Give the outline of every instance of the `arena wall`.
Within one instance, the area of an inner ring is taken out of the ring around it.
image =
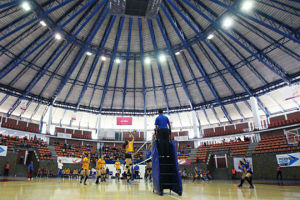
[[[4,169],[6,162],[9,162],[10,163],[10,167],[9,176],[14,176],[16,172],[16,166],[17,154],[16,152],[8,151],[6,157],[0,157],[0,174],[2,175],[4,173]]]

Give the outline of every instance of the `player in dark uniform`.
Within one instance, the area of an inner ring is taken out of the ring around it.
[[[244,160],[239,162],[239,169],[241,169],[243,174],[242,173],[241,182],[238,186],[238,187],[242,187],[243,184],[245,179],[246,179],[250,186],[250,189],[253,189],[254,187],[252,183],[252,177],[253,173],[252,168],[250,163],[244,159]]]

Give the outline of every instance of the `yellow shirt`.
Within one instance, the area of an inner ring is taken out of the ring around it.
[[[83,162],[82,169],[89,170],[89,162],[90,162],[88,158],[86,157],[84,157]]]
[[[78,174],[78,170],[74,170],[73,173],[74,174]]]
[[[67,169],[66,172],[66,174],[70,174],[70,170]]]
[[[117,161],[116,163],[115,161],[115,166],[118,171],[120,168],[121,163]]]
[[[130,141],[132,142],[129,142],[126,148],[126,153],[131,152],[133,152],[133,144],[134,140]]]
[[[101,163],[102,159],[100,157],[97,162],[97,164],[96,168],[99,169],[101,168]]]
[[[105,165],[106,163],[104,159],[102,161],[101,159],[101,163],[100,168],[103,169],[105,168]]]

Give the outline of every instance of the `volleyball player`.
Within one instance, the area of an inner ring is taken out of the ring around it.
[[[58,165],[58,171],[57,178],[61,178],[63,165],[61,160],[59,160]]]
[[[116,171],[117,171],[116,176],[119,182],[120,178],[121,172],[121,167],[120,169],[121,164],[118,158],[116,162],[115,161],[115,165]]]
[[[252,183],[252,175],[253,173],[252,168],[249,162],[245,162],[245,158],[244,160],[239,162],[239,169],[243,170],[242,171],[241,183],[237,186],[240,187],[242,187],[245,179],[246,179],[250,186],[250,189],[253,189],[254,187]]]
[[[89,172],[90,157],[90,153],[88,157],[85,155],[84,155],[82,167],[81,174],[81,176],[80,182],[81,184],[84,177],[84,185],[88,185],[86,183],[87,178],[88,180]]]
[[[106,169],[105,168],[106,164],[103,154],[101,157],[100,169],[101,171],[101,182],[106,181]]]
[[[125,170],[127,179],[127,183],[131,183],[129,182],[131,177],[132,171],[132,159],[133,149],[134,137],[131,133],[130,136],[133,139],[129,142],[127,141],[126,140],[124,145],[125,149],[125,162],[126,162],[125,166]]]
[[[150,143],[146,152],[146,169],[145,178],[147,182],[147,178],[149,178],[150,183],[151,182],[152,176],[152,164],[151,155],[152,147],[152,143]]]
[[[96,184],[99,184],[99,180],[101,176],[101,160],[102,162],[101,156],[97,161],[96,167],[97,175],[96,180]]]
[[[196,179],[200,178],[200,169],[197,167],[196,166],[194,170],[193,183]]]

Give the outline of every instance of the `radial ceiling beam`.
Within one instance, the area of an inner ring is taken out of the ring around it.
[[[5,34],[0,37],[0,41],[1,41],[11,35],[27,26],[34,22],[35,22],[40,19],[46,16],[60,8],[71,2],[73,2],[73,0],[67,0],[50,9],[45,11],[44,12],[42,15],[36,16],[31,19],[23,24],[17,27],[13,30]],[[94,1],[96,0],[92,0]]]
[[[81,101],[87,89],[89,83],[93,74],[99,59],[104,50],[104,47],[106,43],[112,28],[113,24],[111,22],[111,18],[110,21],[110,25],[108,26],[106,26],[105,34],[100,43],[97,53],[90,70],[87,78],[78,100],[77,102],[76,111],[79,109]],[[102,59],[101,64],[97,78],[95,85],[93,89],[92,97],[91,98],[89,104],[90,105],[94,95],[95,90],[95,86],[96,88],[100,76],[102,72],[102,69],[104,65],[104,61]],[[104,23],[105,17],[103,17],[101,21],[102,25]],[[103,10],[102,11],[103,13]]]
[[[142,77],[143,93],[144,109],[144,114],[146,114],[146,95],[145,82],[145,78],[144,63],[144,59],[143,61],[144,57],[143,52],[144,52],[143,45],[142,26],[142,20],[140,17],[138,20],[139,33],[140,49],[141,54],[140,55],[140,60],[142,73]]]
[[[166,61],[168,68],[172,83],[173,85],[175,83],[171,69],[170,65],[168,61]],[[178,94],[177,88],[175,86],[174,89],[178,103],[181,108],[182,104]]]
[[[264,85],[268,83],[263,76],[259,73],[258,72],[255,68],[245,57],[224,35],[221,32],[217,31],[217,38],[223,42],[227,48],[231,50],[233,54],[234,54],[239,58],[246,61],[246,65],[251,72],[261,81]]]
[[[180,68],[177,58],[175,57],[175,53],[172,49],[171,43],[168,38],[169,38],[168,34],[161,18],[161,17],[160,13],[156,18],[156,20],[159,26],[160,30],[161,33],[163,37],[167,47],[173,63],[175,67],[176,71],[181,83],[188,100],[190,107],[192,110],[194,109],[191,96],[189,92]],[[173,84],[174,83],[171,71],[170,72]],[[176,95],[177,93],[176,87],[175,86]],[[169,67],[169,63],[167,63],[168,65]],[[169,69],[170,71],[170,66]]]
[[[116,87],[118,79],[119,71],[120,67],[120,63],[117,64],[117,69],[115,78],[114,87]],[[115,99],[114,100],[115,96],[115,90],[116,92],[115,88],[113,91],[112,102],[111,100],[111,105],[110,109],[112,110],[114,101]]]
[[[93,13],[92,13],[75,33],[71,39],[72,40],[67,41],[63,47],[64,48],[60,49],[62,47],[63,43],[60,43],[60,44],[48,59],[44,67],[40,69],[40,70],[34,78],[26,88],[24,93],[22,95],[22,99],[27,97],[30,92],[39,81],[44,75],[56,60],[62,53],[72,42],[76,37],[78,34],[84,27],[92,18],[99,10],[104,4],[100,4],[97,10],[96,8]],[[20,100],[17,100],[7,114],[10,116],[20,103]],[[34,57],[37,58],[38,56]],[[60,50],[60,51],[57,50],[61,49]]]
[[[128,76],[129,60],[130,52],[131,38],[132,26],[132,22],[133,20],[131,16],[129,19],[128,39],[127,44],[126,64],[125,72],[124,87],[123,93],[122,106],[122,115],[124,114],[124,110],[126,97],[127,89],[127,80]]]
[[[20,64],[28,57],[32,54],[39,48],[45,44],[49,39],[51,39],[56,32],[62,30],[64,26],[65,26],[69,23],[84,10],[92,4],[95,0],[91,0],[93,1],[90,1],[86,4],[79,10],[73,14],[70,18],[63,23],[54,31],[49,34],[48,35],[46,38],[41,41],[33,48],[29,50],[28,51],[23,57],[12,64],[10,64],[3,68],[4,69],[0,71],[0,80]],[[42,35],[37,39],[38,41],[40,37],[41,39],[43,35]],[[29,45],[26,49],[30,47]],[[23,50],[21,53],[22,53],[21,55],[23,54]],[[46,30],[45,32],[47,32]],[[1,38],[0,40],[1,42]],[[25,49],[24,51],[26,51]]]
[[[147,22],[148,22],[148,26],[149,28],[152,41],[152,44],[154,48],[156,61],[158,68],[160,76],[160,78],[163,90],[164,97],[166,105],[167,112],[169,115],[169,106],[167,94],[166,90],[164,77],[163,74],[161,64],[159,58],[159,54],[157,45],[155,36],[151,19],[148,19]]]
[[[136,89],[136,59],[134,56],[134,78],[133,76],[134,80],[134,90],[133,94],[134,98],[133,102],[134,100],[134,105],[133,110],[135,113],[136,103],[136,91],[135,93]],[[143,92],[144,108],[144,116],[146,113],[146,106],[145,102],[146,103],[145,99],[145,95],[144,91],[145,91],[144,89],[145,85],[145,81],[143,78]],[[143,67],[142,68],[143,70]]]
[[[32,62],[34,62],[40,59],[43,55],[48,49],[49,48],[54,44],[53,40],[50,40],[36,55],[23,69],[12,79],[8,85],[14,85],[26,72],[29,68]],[[22,99],[26,99],[24,98],[28,95],[24,96],[21,96],[23,97],[17,99],[11,107],[7,113],[8,118],[10,116],[20,104]],[[60,47],[59,45],[53,53],[52,51],[52,53],[46,62],[47,63],[51,57],[52,56],[53,56]],[[25,90],[27,89],[29,85],[26,86]]]
[[[103,109],[104,102],[107,91],[110,78],[112,70],[112,68],[114,64],[116,56],[116,53],[117,51],[120,38],[123,28],[124,21],[124,17],[123,15],[120,19],[118,27],[118,31],[116,36],[114,45],[113,50],[113,54],[111,58],[106,77],[104,88],[101,99],[100,104],[99,112],[101,113]],[[117,16],[113,16],[112,23],[113,25]]]
[[[152,85],[153,89],[154,87],[153,91],[154,95],[154,102],[157,110],[157,97],[155,87],[156,87],[155,84],[153,70],[152,64],[150,64],[151,75]]]
[[[184,35],[180,33],[183,33],[176,24],[180,24],[178,23],[177,23],[175,18],[172,20],[169,14],[172,12],[168,12],[165,8],[164,5],[161,5],[162,10],[163,10],[172,26],[180,39],[183,43],[186,49],[196,65],[198,69],[205,81],[216,100],[221,107],[222,110],[230,123],[232,123],[232,121],[224,106],[222,105],[218,94],[211,81],[208,77],[208,76],[201,63],[198,59],[193,49],[188,46],[185,39],[184,40]],[[181,17],[191,28],[195,28],[186,17],[172,1],[168,0],[167,0],[174,9]]]
[[[100,76],[102,72],[103,67],[105,62],[103,61],[101,61],[100,67],[98,73],[96,77],[96,81],[94,85],[93,90],[89,103],[89,107],[91,107],[91,103],[93,99],[95,93],[96,87],[99,81]]]
[[[14,0],[9,2],[1,4],[0,5],[0,9],[5,8],[11,6],[15,6],[13,5],[17,4],[21,2],[21,0]]]
[[[84,56],[82,56],[82,58],[85,57],[84,58],[83,62],[82,62],[80,67],[78,71],[74,80],[74,83],[79,78],[82,72],[82,71],[85,67],[89,57],[90,56],[86,55]],[[74,88],[75,84],[72,84],[71,87],[68,92],[65,98],[64,102],[66,103],[72,92]]]
[[[211,108],[214,114],[216,119],[217,119],[219,126],[221,125],[221,122],[215,110],[215,107],[213,107]]]
[[[277,47],[288,55],[292,57],[298,61],[300,61],[300,55],[285,46],[280,42],[279,42],[275,39],[265,32],[259,29],[254,25],[250,23],[246,20],[239,16],[238,15],[239,20],[236,21],[237,23],[253,33],[259,37],[263,39],[271,44],[275,44]]]
[[[78,64],[82,57],[87,51],[89,45],[92,41],[94,37],[100,28],[104,20],[108,14],[108,10],[105,8],[103,9],[105,10],[103,16],[99,15],[101,16],[101,20],[94,26],[90,32],[90,33],[86,40],[84,45],[77,54],[75,58],[69,67],[68,70],[64,76],[64,78],[60,83],[53,96],[52,104],[54,103],[65,85],[69,79],[74,70]],[[103,6],[106,1],[103,1],[101,7]]]
[[[255,9],[253,11],[254,15],[255,13],[258,18],[258,14],[260,15],[259,17],[260,19],[255,18],[248,14],[240,11],[236,8],[233,8],[231,5],[227,4],[224,3],[218,0],[210,0],[213,2],[229,10],[236,15],[240,15],[247,18],[248,19],[269,29],[290,39],[297,43],[300,43],[299,35],[299,31],[296,32],[293,32],[288,26],[281,22],[275,21],[274,20],[274,19],[267,15],[261,15],[261,13],[257,13]],[[273,25],[271,25],[265,22],[267,20],[268,20],[272,22],[272,24],[277,23],[277,27]],[[182,0],[185,2],[187,2],[187,0]]]
[[[243,36],[236,31],[232,31],[240,36],[238,37],[243,39],[243,42],[239,41],[236,37],[233,36],[212,19],[204,13],[193,4],[186,0],[183,0],[186,4],[212,24],[215,28],[223,31],[226,35],[243,48],[247,51],[254,56],[262,63],[281,78],[282,80],[288,84],[290,84],[290,80],[289,79],[288,74],[285,73],[282,67],[275,63],[267,56],[261,53],[257,53],[260,52],[256,47],[256,53],[252,51],[249,47],[255,47],[254,45]],[[200,32],[196,29],[192,29],[195,31],[199,33],[196,33],[201,37],[203,37]],[[246,43],[246,44],[243,43],[247,42]]]
[[[298,8],[296,8],[290,5],[286,4],[283,2],[275,0],[269,0],[269,2],[265,2],[261,0],[256,0],[256,2],[258,2],[262,4],[273,8],[295,16],[300,17],[299,12],[300,14],[300,9]]]

